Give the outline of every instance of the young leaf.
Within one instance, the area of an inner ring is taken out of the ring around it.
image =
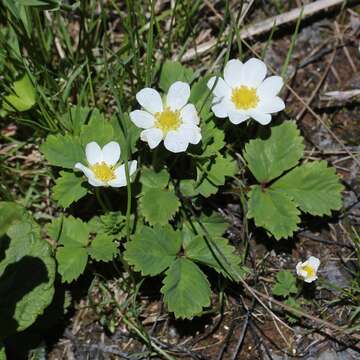
[[[276,278],[276,282],[272,289],[272,292],[274,295],[286,297],[290,295],[292,293],[297,293],[296,280],[294,276],[291,272],[284,270],[277,272]]]
[[[164,301],[167,306],[169,311],[174,312],[176,318],[185,318],[190,319],[201,313],[202,309],[210,305],[210,299],[211,291],[209,283],[206,277],[196,264],[189,260],[184,258],[178,258],[166,272],[166,276],[163,281],[164,286],[160,289],[164,297]]]
[[[33,86],[29,77],[26,73],[20,80],[14,82],[12,86],[12,93],[8,95],[3,97],[3,110],[10,112],[16,111],[21,112],[29,110],[35,103],[36,99],[36,94],[34,86]]]
[[[75,164],[79,162],[86,164],[85,153],[78,137],[74,137],[69,135],[64,135],[59,134],[55,135],[49,135],[46,140],[41,146],[40,149],[43,154],[48,162],[52,165],[70,169],[73,169]]]
[[[164,189],[148,188],[150,189],[146,189],[143,195],[140,199],[140,203],[141,209],[147,221],[151,224],[158,224],[163,225],[167,224],[170,219],[174,216],[178,209],[180,205],[179,201],[175,194]]]
[[[327,167],[326,161],[318,161],[304,164],[294,169],[274,183],[271,187],[279,192],[287,195],[299,206],[302,211],[319,216],[331,214],[331,210],[338,210],[342,207],[341,191],[344,189],[333,167]]]
[[[171,265],[174,261],[181,246],[181,237],[180,232],[174,231],[170,226],[150,228],[145,226],[135,235],[134,239],[127,243],[124,257],[129,264],[134,266],[136,271],[141,271],[143,275],[149,275],[153,276],[159,274]]]
[[[300,213],[295,204],[289,197],[276,190],[270,189],[263,189],[258,185],[253,185],[249,194],[248,211],[247,217],[250,219],[253,218],[257,227],[263,227],[273,234],[273,235],[277,240],[291,236],[298,227],[297,225],[300,220],[299,215]]]
[[[193,74],[193,70],[182,65],[179,62],[167,60],[164,64],[161,72],[159,84],[160,88],[165,92],[167,92],[169,88],[173,83],[177,81],[181,81],[189,83],[192,81]]]
[[[105,234],[98,234],[93,241],[92,240],[91,246],[89,249],[89,254],[94,260],[107,262],[112,260],[117,251],[117,244],[113,241],[113,237],[110,236]]]
[[[84,178],[77,176],[74,172],[60,171],[60,177],[55,180],[56,185],[52,188],[53,192],[53,197],[59,204],[61,206],[65,208],[69,207],[72,203],[77,201],[83,197],[87,194],[87,189],[84,187],[82,185]]]
[[[186,256],[188,259],[202,263],[211,267],[220,273],[227,277],[233,276],[236,280],[242,271],[239,265],[241,259],[235,252],[235,248],[229,244],[227,239],[220,237],[216,237],[212,236],[212,242],[209,247],[203,236],[188,237],[184,242],[184,248]]]
[[[112,124],[104,118],[104,116],[96,109],[91,115],[90,119],[88,124],[82,126],[81,131],[80,139],[83,146],[85,146],[89,143],[94,141],[98,143],[100,147],[102,147],[114,139],[114,132]]]
[[[141,174],[140,182],[145,186],[148,188],[153,188],[164,189],[167,185],[169,181],[169,173],[164,169],[158,172],[156,172],[153,170],[149,168],[143,168]]]
[[[56,253],[56,257],[58,264],[58,271],[61,275],[63,282],[67,282],[69,283],[78,278],[84,271],[87,263],[88,257],[87,250],[83,247],[64,246],[58,249]]]
[[[244,157],[248,164],[250,170],[259,183],[267,183],[279,176],[285,171],[295,166],[303,155],[304,146],[302,137],[301,137],[294,121],[286,121],[282,124],[271,128],[271,136],[265,140],[259,139],[251,140],[245,147]]]

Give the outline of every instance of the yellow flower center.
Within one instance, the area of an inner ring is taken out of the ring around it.
[[[231,99],[237,109],[242,110],[248,110],[248,109],[256,107],[259,101],[259,98],[256,93],[256,89],[254,88],[249,87],[245,86],[242,86],[235,88],[232,90],[232,94]]]
[[[155,120],[156,118],[155,127],[156,127],[160,129],[165,133],[169,132],[171,130],[175,130],[180,126],[181,122],[180,116],[180,112],[179,110],[173,111],[168,107],[167,107],[161,112],[159,112],[155,113]]]
[[[100,162],[93,165],[89,168],[94,172],[96,178],[104,182],[108,182],[115,179],[116,177],[114,171],[114,167],[108,165],[104,162]]]
[[[315,269],[310,265],[304,265],[300,268],[302,268],[302,270],[306,272],[307,276],[305,277],[310,278],[311,278],[315,276],[316,274]]]

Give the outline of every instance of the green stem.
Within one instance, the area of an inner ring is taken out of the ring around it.
[[[95,189],[95,192],[97,200],[99,203],[104,213],[106,213],[108,209],[107,209],[106,205],[103,200],[100,193],[100,190],[97,186]]]

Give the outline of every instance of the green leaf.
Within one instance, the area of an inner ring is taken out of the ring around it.
[[[145,226],[135,235],[134,239],[127,243],[124,257],[129,264],[134,266],[136,271],[141,271],[143,275],[149,275],[153,276],[159,274],[171,265],[174,261],[181,246],[181,233],[173,230],[170,226],[150,228]]]
[[[287,174],[275,182],[271,187],[279,192],[288,195],[299,206],[302,211],[319,216],[331,214],[331,210],[339,210],[342,205],[341,191],[344,189],[336,173],[335,168],[331,167],[327,167],[327,163],[323,160],[304,164],[292,170]]]
[[[83,181],[83,177],[79,176],[72,172],[62,171],[60,173],[60,177],[56,179],[54,188],[52,188],[53,192],[53,197],[59,204],[61,206],[65,208],[69,207],[72,203],[77,201],[86,195],[88,191],[85,187],[82,186]]]
[[[169,178],[169,173],[164,169],[158,172],[156,172],[152,169],[148,168],[143,168],[141,172],[141,176],[140,181],[142,184],[148,188],[153,188],[164,189],[167,185],[169,181],[170,177]]]
[[[75,164],[79,162],[86,164],[85,153],[83,148],[80,143],[80,138],[68,135],[64,135],[58,134],[56,135],[49,135],[46,140],[41,146],[40,149],[43,154],[48,162],[52,165],[70,169],[73,169]]]
[[[108,212],[100,217],[96,216],[91,219],[88,223],[89,231],[92,233],[104,233],[114,238],[120,239],[121,237],[126,235],[125,226],[126,222],[126,218],[121,212],[117,211],[115,212]]]
[[[36,102],[36,94],[35,89],[28,75],[26,74],[19,80],[14,82],[12,86],[12,93],[8,95],[3,97],[3,110],[10,112],[17,111],[21,112],[29,110]]]
[[[182,65],[179,62],[167,60],[163,65],[160,77],[159,86],[164,92],[167,92],[169,88],[173,83],[177,81],[181,81],[189,83],[192,81],[193,74],[193,70]]]
[[[0,341],[10,335],[25,329],[35,322],[38,316],[42,314],[45,309],[51,302],[54,294],[55,264],[51,254],[49,244],[40,238],[40,232],[39,227],[31,218],[28,214],[24,213],[23,219],[12,221],[7,230],[7,236],[0,237]]]
[[[88,225],[81,220],[72,216],[63,219],[62,229],[59,240],[59,244],[66,246],[75,247],[83,247],[87,246],[89,239],[89,230]]]
[[[184,179],[180,181],[179,185],[179,189],[183,196],[190,197],[192,197],[198,195],[199,193],[196,189],[196,184],[195,180],[189,179]]]
[[[79,105],[75,105],[70,107],[68,112],[64,114],[61,116],[61,120],[64,126],[74,135],[79,136],[81,131],[81,127],[88,121],[89,116],[91,113],[91,108],[87,107],[83,107]]]
[[[25,208],[20,205],[13,202],[0,202],[0,236],[4,235],[7,231],[14,221],[23,219],[26,213],[26,212]]]
[[[230,156],[226,157],[219,155],[214,159],[209,161],[202,169],[198,169],[197,177],[198,177],[197,181],[200,185],[196,188],[205,198],[217,192],[217,187],[225,184],[225,180],[226,176],[234,176],[237,171],[237,167],[236,163]]]
[[[110,236],[105,234],[98,234],[93,241],[92,240],[91,246],[89,249],[89,254],[94,260],[98,261],[102,261],[106,262],[111,261],[117,252],[117,244],[113,241],[113,237]]]
[[[253,185],[249,194],[248,211],[247,217],[250,219],[253,218],[257,227],[263,227],[267,230],[272,233],[277,240],[291,236],[298,227],[297,225],[300,220],[299,215],[300,213],[293,201],[287,196],[276,190],[270,189],[263,189],[258,185]]]
[[[106,120],[102,114],[96,109],[92,113],[88,124],[81,126],[81,132],[80,137],[82,146],[86,146],[89,143],[94,141],[98,143],[100,147],[102,147],[114,139],[114,132],[113,127],[110,121]]]
[[[229,226],[229,223],[225,221],[223,217],[218,213],[214,212],[209,215],[203,214],[199,217],[198,221],[193,221],[191,225],[187,222],[185,225],[192,229],[192,225],[198,234],[206,235],[203,229],[204,226],[208,233],[213,237],[221,237]],[[203,227],[199,225],[202,223]]]
[[[224,142],[225,135],[223,131],[215,127],[213,120],[208,122],[202,122],[202,136],[203,152],[201,157],[209,157],[217,154],[225,145],[225,140]]]
[[[226,238],[212,236],[212,241],[208,244],[203,236],[188,237],[184,242],[184,249],[187,258],[191,260],[196,261],[211,267],[220,273],[229,278],[237,279],[242,272],[241,267],[239,266],[241,259],[235,252],[235,248],[229,244]]]
[[[301,310],[301,306],[297,300],[292,297],[290,297],[284,301],[285,304],[291,307],[296,310]],[[293,324],[299,321],[299,315],[294,311],[290,311],[286,316],[287,319],[290,324]]]
[[[150,188],[145,190],[143,195],[140,199],[140,206],[143,214],[147,221],[151,224],[158,224],[163,225],[167,224],[169,220],[173,218],[179,207],[180,203],[178,199],[174,193],[163,189]]]
[[[82,247],[65,246],[58,249],[56,254],[56,258],[58,263],[58,271],[61,275],[62,279],[62,282],[67,282],[69,283],[76,279],[84,272],[87,262],[88,258],[88,254],[86,249]]]
[[[259,139],[251,140],[245,147],[244,157],[248,164],[250,170],[259,183],[266,183],[279,176],[285,171],[295,166],[299,161],[302,158],[304,149],[303,140],[298,130],[294,121],[286,121],[282,124],[271,128],[271,136],[265,140]]]
[[[184,258],[178,258],[166,272],[166,276],[163,281],[164,286],[161,289],[166,304],[169,311],[174,313],[176,318],[185,318],[190,319],[202,312],[203,308],[210,305],[210,301],[211,291],[209,283],[206,277],[196,264],[189,260]]]
[[[0,360],[5,360],[7,359],[6,355],[5,348],[4,344],[1,341],[0,343]]]
[[[290,295],[292,293],[297,293],[296,280],[294,276],[291,272],[284,270],[278,272],[276,276],[276,280],[277,280],[275,284],[272,288],[272,292],[274,295],[286,297]]]

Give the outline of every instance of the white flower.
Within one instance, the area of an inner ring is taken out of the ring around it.
[[[76,163],[74,167],[82,171],[88,179],[88,182],[95,187],[104,186],[119,187],[126,186],[127,182],[126,183],[125,165],[123,164],[117,167],[116,165],[120,158],[121,149],[117,142],[112,141],[107,144],[101,149],[99,145],[95,142],[87,143],[85,151],[86,157],[89,167],[85,166],[80,163]],[[129,172],[130,176],[136,171],[137,165],[137,161],[135,160],[129,162]]]
[[[176,153],[185,151],[189,144],[197,144],[201,139],[201,133],[198,125],[200,121],[195,106],[187,103],[190,96],[190,86],[186,83],[178,81],[171,85],[164,102],[158,92],[151,88],[144,88],[135,95],[138,102],[145,110],[135,110],[130,113],[130,117],[133,123],[138,127],[144,129],[141,133],[141,140],[147,142],[151,149],[156,148],[163,139],[166,150]]]
[[[282,99],[277,96],[283,85],[283,79],[279,76],[272,76],[265,79],[267,70],[264,62],[255,58],[253,58],[244,63],[239,60],[234,59],[229,61],[224,68],[224,79],[220,77],[212,77],[207,84],[208,88],[213,91],[214,96],[212,110],[217,117],[222,118],[228,117],[233,124],[238,124],[252,118],[264,125],[268,124],[271,120],[271,113],[278,112],[284,109],[285,105]]]
[[[305,262],[299,262],[296,266],[297,275],[302,277],[303,278],[305,282],[310,283],[314,281],[318,278],[317,276],[317,272],[320,264],[320,260],[314,256],[310,256]]]

